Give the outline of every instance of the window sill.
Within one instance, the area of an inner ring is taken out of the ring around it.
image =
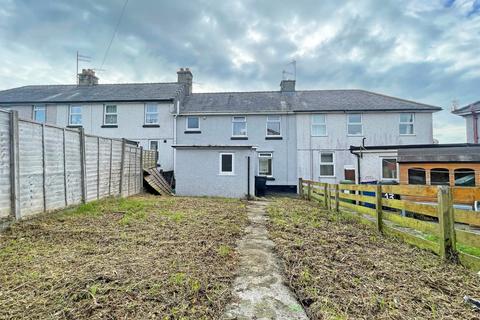
[[[364,135],[362,134],[347,134],[348,137],[364,137]]]
[[[187,134],[201,134],[201,131],[199,130],[185,130],[184,133]]]
[[[67,125],[67,128],[81,128],[84,126],[82,125]]]
[[[401,136],[416,136],[416,134],[398,134]]]
[[[248,137],[244,136],[233,136],[232,135],[231,140],[248,140]]]
[[[260,175],[260,174],[257,176],[264,178],[266,178],[267,181],[275,181],[275,178],[274,177],[270,175],[266,176],[267,175]]]
[[[158,128],[161,126],[158,124],[144,124],[143,127],[146,128]]]
[[[102,125],[101,128],[118,128],[118,125]]]
[[[232,173],[219,173],[218,176],[222,176],[229,177],[236,176],[236,174]]]
[[[266,135],[265,140],[283,140],[283,137],[281,136],[267,136]]]
[[[328,135],[311,135],[311,137],[328,137]]]

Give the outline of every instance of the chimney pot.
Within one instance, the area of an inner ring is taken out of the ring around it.
[[[78,74],[78,85],[82,85],[89,86],[98,85],[98,77],[96,77],[95,72],[93,69],[82,69],[82,73]]]

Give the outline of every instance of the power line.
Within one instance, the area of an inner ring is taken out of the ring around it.
[[[122,19],[127,5],[129,0],[125,0],[121,13],[118,20],[111,38],[104,55],[101,66],[99,69],[102,69],[103,67],[109,52],[109,51],[114,39],[117,32]]]

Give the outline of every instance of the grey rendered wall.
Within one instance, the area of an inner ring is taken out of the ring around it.
[[[226,149],[222,150],[210,149],[177,149],[176,174],[176,194],[182,196],[215,196],[235,198],[242,198],[246,196],[248,187],[247,166],[247,156],[253,157],[253,152],[249,150],[232,150]],[[234,168],[235,175],[219,175],[219,154],[222,152],[235,153]],[[250,191],[253,196],[254,190],[254,176],[253,172],[255,168],[253,162],[250,177]]]
[[[246,116],[247,122],[248,140],[231,140],[232,132],[232,115],[212,115],[200,116],[200,134],[186,134],[186,116],[179,116],[177,120],[177,144],[202,144],[233,145],[251,145],[258,146],[257,152],[273,152],[273,160],[272,164],[274,181],[268,181],[268,185],[295,185],[299,182],[297,180],[296,133],[296,128],[295,115],[281,114],[282,140],[266,140],[266,123],[267,115],[250,115],[238,114],[238,116]],[[256,166],[258,161],[256,154],[252,159]],[[176,167],[176,175],[180,170]]]
[[[82,136],[81,130],[67,129],[15,118],[14,113],[0,110],[0,221],[18,219],[42,212],[54,210],[81,203],[121,194],[125,196],[139,193],[142,187],[141,148],[127,144],[125,140],[118,140],[93,136]]]
[[[466,135],[467,143],[474,143],[474,136],[473,119],[472,115],[466,115],[468,116],[464,116],[466,123]],[[478,120],[477,118],[477,129],[479,135],[480,133],[480,116]]]
[[[345,166],[350,166],[357,167],[356,157],[349,152],[349,148],[352,144],[358,146],[362,144],[362,139],[366,137],[365,145],[427,144],[433,143],[432,113],[415,113],[415,135],[399,135],[399,113],[382,113],[363,113],[362,117],[363,127],[363,135],[353,137],[347,135],[347,115],[344,113],[331,113],[327,114],[327,136],[323,137],[315,137],[311,136],[311,124],[312,114],[297,114],[297,122],[298,176],[308,179],[330,183],[334,183],[338,182],[344,178],[344,170]],[[335,155],[335,177],[320,177],[320,164],[319,157],[320,151],[332,151]]]

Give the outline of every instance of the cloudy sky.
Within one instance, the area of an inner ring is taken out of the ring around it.
[[[291,71],[288,61],[297,60],[297,89],[328,89],[359,88],[440,106],[446,109],[434,116],[434,136],[443,143],[465,141],[464,120],[449,113],[453,100],[461,106],[480,100],[480,0],[368,0],[364,1],[312,0],[245,0],[241,1],[187,0],[166,1],[129,0],[99,77],[102,83],[175,81],[177,67],[190,67],[194,74],[194,91],[277,90],[284,70]],[[32,84],[50,84],[75,83],[75,51],[92,57],[91,63],[82,63],[80,67],[100,68],[125,0],[0,0],[0,89]]]

